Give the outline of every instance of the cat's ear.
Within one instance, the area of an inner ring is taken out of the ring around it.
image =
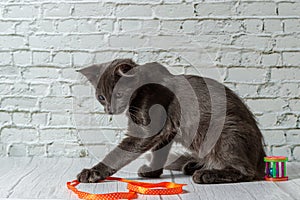
[[[134,70],[132,70],[133,68],[137,66],[138,65],[131,60],[125,60],[125,61],[120,63],[115,67],[114,74],[115,76],[124,77],[133,77],[134,75]]]
[[[102,66],[100,65],[94,65],[78,70],[75,71],[79,72],[84,75],[95,88],[96,88],[99,80]]]

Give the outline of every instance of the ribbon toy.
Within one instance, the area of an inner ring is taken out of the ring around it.
[[[187,184],[177,184],[172,182],[150,183],[141,182],[123,179],[123,178],[112,177],[108,177],[106,180],[114,181],[118,181],[127,183],[127,188],[130,192],[121,192],[102,194],[93,194],[85,192],[79,191],[76,187],[80,182],[76,180],[74,180],[71,182],[67,182],[67,188],[77,194],[80,199],[91,200],[109,200],[130,199],[134,199],[138,198],[137,193],[141,194],[150,195],[168,195],[181,194],[183,191],[182,187],[186,185]],[[159,187],[163,188],[165,189],[158,189]]]

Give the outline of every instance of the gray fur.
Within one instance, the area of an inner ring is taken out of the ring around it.
[[[181,170],[186,174],[192,175],[195,183],[221,183],[259,180],[263,178],[264,172],[263,158],[265,154],[263,147],[263,137],[252,114],[247,107],[235,93],[225,86],[212,79],[196,76],[185,75],[175,76],[171,74],[161,65],[157,63],[150,63],[143,65],[138,65],[129,59],[119,59],[108,63],[101,64],[101,69],[94,67],[95,73],[83,73],[95,88],[96,96],[105,95],[105,101],[100,101],[108,113],[115,114],[126,112],[129,120],[128,124],[127,137],[99,163],[90,169],[84,169],[77,177],[80,182],[96,182],[112,175],[117,171],[147,151],[152,150],[152,159],[150,165],[143,165],[138,172],[141,177],[159,177],[163,172],[163,168]],[[189,151],[177,159],[168,156],[173,141],[181,144]],[[153,109],[157,104],[161,106]],[[100,77],[95,77],[96,73]]]

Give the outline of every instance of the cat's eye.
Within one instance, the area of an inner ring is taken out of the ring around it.
[[[98,95],[98,100],[100,101],[104,101],[105,99],[106,98],[102,95]]]

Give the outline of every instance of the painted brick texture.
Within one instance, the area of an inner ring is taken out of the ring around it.
[[[257,117],[264,135],[268,154],[285,155],[291,160],[300,161],[300,5],[299,0],[246,0],[237,1],[229,0],[208,0],[204,1],[182,0],[79,0],[47,1],[43,0],[29,1],[10,0],[12,1],[0,1],[0,156],[52,156],[82,157],[95,154],[101,156],[121,140],[125,132],[126,122],[123,116],[108,118],[94,98],[93,89],[75,70],[91,64],[105,62],[117,58],[132,58],[139,63],[157,61],[165,65],[173,74],[198,74],[216,79],[224,83],[240,95]]]

